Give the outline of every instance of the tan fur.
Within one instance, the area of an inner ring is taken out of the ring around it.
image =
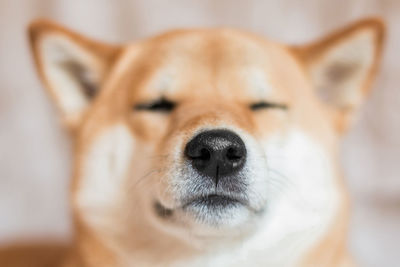
[[[135,153],[133,157],[137,167],[155,166],[162,171],[173,163],[167,156],[176,147],[181,150],[197,129],[205,125],[210,126],[227,125],[243,130],[258,139],[266,139],[277,133],[284,135],[293,127],[303,130],[325,148],[334,159],[336,183],[339,193],[339,209],[326,234],[301,259],[297,266],[351,266],[351,261],[346,246],[347,223],[349,214],[349,206],[347,194],[338,163],[337,143],[341,132],[347,127],[349,110],[339,110],[320,101],[313,92],[307,66],[316,63],[325,52],[358,31],[366,29],[374,33],[376,45],[372,67],[361,89],[366,94],[376,72],[382,45],[383,26],[381,20],[369,19],[357,23],[314,44],[295,48],[275,43],[249,33],[230,29],[209,29],[179,30],[123,46],[108,45],[92,41],[45,20],[33,22],[29,31],[33,54],[40,76],[57,104],[61,103],[49,82],[41,60],[40,47],[42,40],[53,34],[64,36],[95,58],[103,71],[99,93],[85,111],[73,120],[66,120],[74,138],[74,172],[71,188],[71,197],[75,229],[74,242],[61,254],[57,248],[53,255],[66,255],[65,259],[57,256],[60,262],[49,266],[77,267],[128,266],[121,264],[121,259],[131,252],[139,255],[153,255],[167,264],[179,258],[183,260],[203,254],[202,250],[190,247],[179,240],[155,230],[145,222],[131,219],[128,214],[131,208],[129,204],[142,201],[141,195],[147,190],[168,187],[168,181],[154,173],[143,183],[138,176],[134,182],[144,189],[131,196],[128,190],[133,184],[126,183],[118,196],[121,200],[122,206],[110,208],[108,216],[102,218],[107,225],[113,225],[106,231],[100,227],[92,225],[80,199],[87,155],[93,150],[92,144],[105,130],[117,124],[127,125],[131,135],[135,137]],[[275,90],[266,89],[269,101],[289,105],[289,111],[272,110],[255,113],[248,108],[249,103],[256,102],[261,98],[248,80],[249,75],[257,75],[257,72],[244,73],[246,65],[255,66],[268,76],[268,82]],[[162,90],[168,98],[180,103],[171,115],[157,115],[132,111],[133,105],[159,97]],[[48,250],[26,248],[14,250],[10,248],[0,253],[0,263],[7,262],[8,267],[29,266],[19,262],[11,263],[11,258],[31,264],[32,260],[22,255],[39,255]],[[41,262],[44,256],[38,256],[36,266],[48,266]],[[153,157],[143,157],[149,150],[154,151]],[[168,202],[172,196],[159,194]]]

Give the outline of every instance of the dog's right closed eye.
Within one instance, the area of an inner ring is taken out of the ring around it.
[[[175,107],[176,105],[177,104],[164,98],[162,98],[152,102],[146,103],[137,104],[134,108],[135,108],[135,110],[153,111],[156,112],[169,112],[173,110]]]

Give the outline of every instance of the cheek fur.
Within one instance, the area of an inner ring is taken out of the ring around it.
[[[303,231],[311,231],[311,233],[317,235],[327,230],[326,227],[335,216],[339,203],[339,190],[337,186],[335,172],[333,166],[333,162],[328,153],[320,144],[303,132],[299,130],[292,130],[285,136],[280,136],[272,137],[264,144],[264,148],[268,164],[269,182],[269,198],[268,225],[265,229],[270,233],[270,240],[277,242],[281,240],[292,233],[300,233]]]
[[[116,124],[106,128],[101,131],[87,149],[86,153],[83,157],[83,163],[80,170],[81,178],[80,176],[76,198],[76,202],[79,207],[89,211],[92,210],[100,210],[110,208],[119,200],[123,191],[124,182],[126,182],[127,174],[130,169],[131,161],[135,145],[134,139],[128,128],[122,124]]]

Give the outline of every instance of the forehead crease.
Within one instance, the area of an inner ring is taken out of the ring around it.
[[[261,97],[266,96],[272,92],[274,88],[272,85],[272,76],[273,74],[271,66],[273,64],[265,46],[259,44],[248,40],[241,40],[233,45],[232,44],[230,49],[223,51],[222,60],[220,63],[219,71],[222,75],[221,79],[225,79],[229,84],[234,79],[240,87],[239,89],[255,97]]]
[[[182,43],[177,42],[163,44],[165,43],[151,45],[144,48],[139,58],[132,62],[130,75],[135,86],[143,88],[147,93],[167,93],[171,92],[190,81],[194,82],[200,80],[206,82],[206,76],[211,68],[208,59],[211,50],[204,47],[205,42],[201,45],[194,39],[192,43],[186,40]]]
[[[175,79],[172,79],[173,74],[173,68],[169,68],[172,64],[165,64],[164,56],[154,47],[151,45],[144,45],[136,49],[140,50],[129,60],[129,65],[124,72],[120,85],[128,88],[134,98],[145,92],[148,93],[163,91],[167,90]],[[141,88],[145,88],[147,90],[141,90]]]
[[[136,80],[135,84],[141,83],[148,89],[154,93],[170,92],[174,89],[178,89],[180,85],[187,83],[193,84],[200,80],[204,85],[208,82],[219,80],[218,84],[230,83],[234,79],[242,85],[249,93],[258,97],[270,93],[273,89],[271,81],[270,65],[274,63],[269,61],[271,61],[264,43],[232,34],[228,32],[228,34],[186,34],[169,38],[156,42],[151,42],[144,45],[139,57],[134,61],[132,68],[136,71],[131,77]]]

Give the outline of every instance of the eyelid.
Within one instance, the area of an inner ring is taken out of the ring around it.
[[[147,102],[148,103],[140,103],[135,105],[133,109],[141,111],[168,112],[172,110],[173,110],[176,105],[176,103],[172,101],[168,100],[164,98],[161,98],[156,100]]]
[[[250,109],[256,111],[256,110],[265,109],[278,109],[287,110],[288,108],[288,106],[286,104],[270,102],[265,101],[261,101],[250,105]]]

